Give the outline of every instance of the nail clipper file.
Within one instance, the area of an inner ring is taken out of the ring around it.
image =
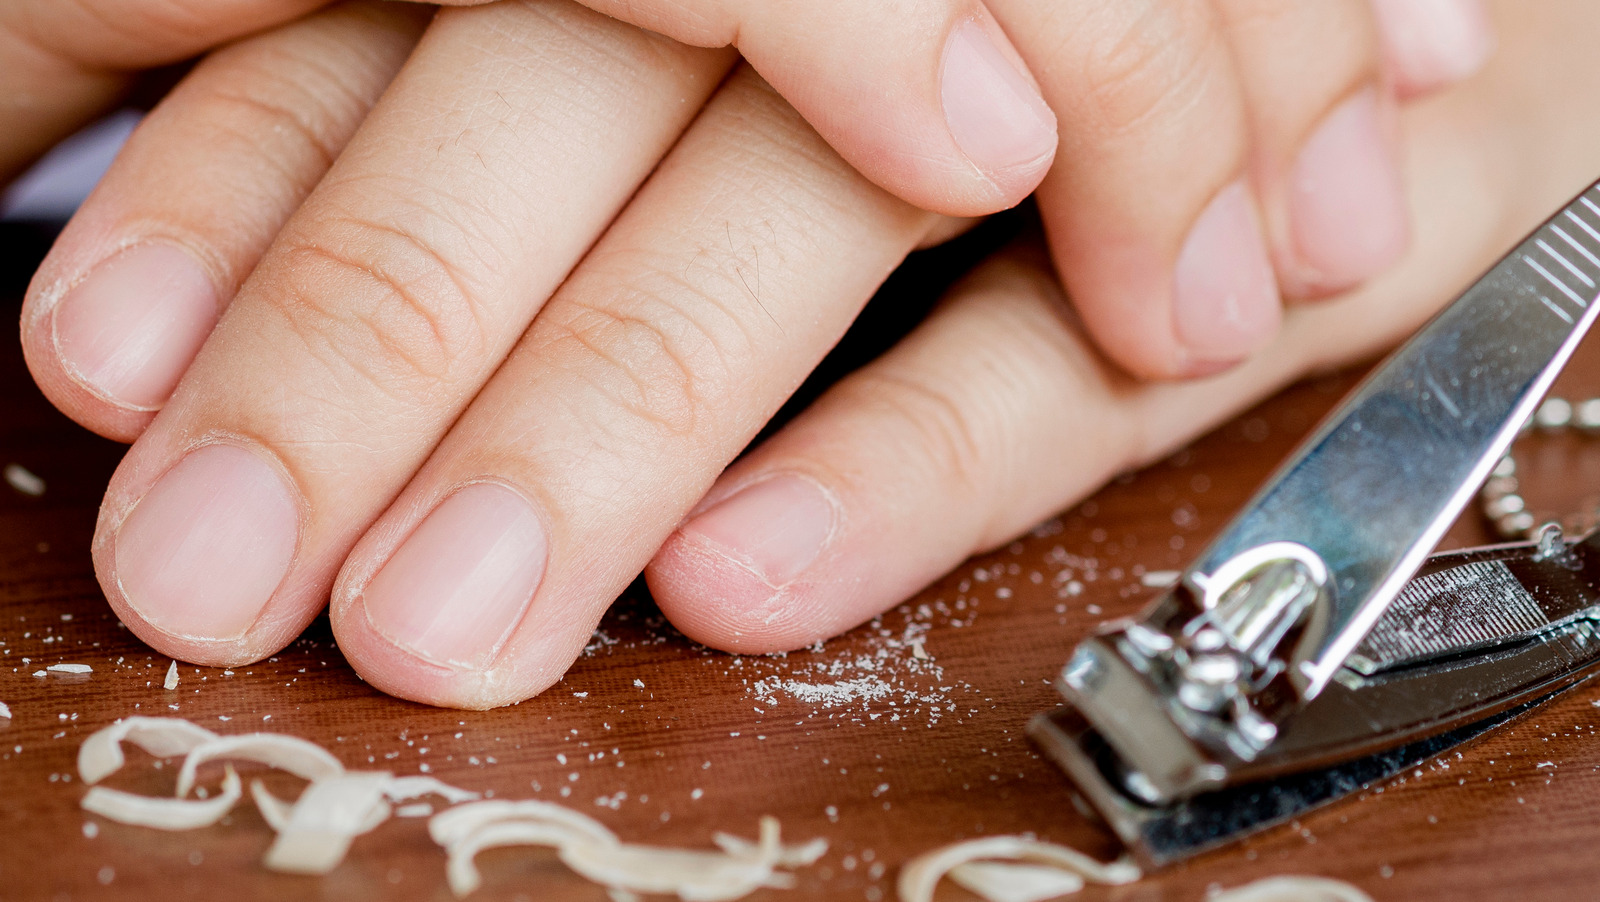
[[[1552,525],[1536,541],[1427,556],[1526,423],[1600,311],[1600,187],[1597,182],[1549,218],[1369,376],[1311,435],[1169,590],[1138,617],[1112,622],[1077,647],[1055,683],[1067,704],[1033,719],[1029,734],[1076,783],[1083,796],[1148,866],[1170,863],[1275,824],[1437,756],[1600,673],[1600,534],[1570,542]]]

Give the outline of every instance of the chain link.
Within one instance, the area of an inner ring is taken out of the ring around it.
[[[1525,498],[1521,494],[1514,446],[1498,463],[1479,493],[1479,502],[1483,515],[1499,536],[1508,541],[1530,541],[1549,521],[1538,521],[1527,507]],[[1522,435],[1534,431],[1550,434],[1573,431],[1588,435],[1600,435],[1600,398],[1590,398],[1576,403],[1557,397],[1551,397],[1544,400],[1521,430]],[[1569,534],[1587,532],[1600,512],[1590,512],[1585,521],[1561,524]]]

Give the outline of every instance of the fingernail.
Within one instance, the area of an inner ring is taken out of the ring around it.
[[[1193,374],[1209,373],[1258,349],[1274,335],[1282,315],[1275,277],[1254,205],[1243,181],[1236,181],[1220,191],[1197,218],[1180,252],[1174,272],[1174,326],[1176,336],[1192,356]]]
[[[229,444],[214,444],[195,449],[156,482],[125,519],[115,539],[116,577],[127,603],[147,622],[168,634],[189,638],[227,640],[241,638],[255,621],[285,575],[298,543],[299,516],[290,488],[278,471],[251,450]]]
[[[208,276],[192,256],[170,245],[150,244],[131,248],[99,264],[62,299],[52,316],[55,350],[69,373],[93,392],[123,406],[144,409],[158,408],[166,401],[217,322],[218,298]]]
[[[1387,55],[1402,83],[1411,90],[1425,90],[1444,86],[1466,78],[1478,71],[1493,53],[1495,42],[1493,27],[1482,0],[1374,0],[1374,10]]]
[[[1307,140],[1290,174],[1290,227],[1299,259],[1312,271],[1310,278],[1325,290],[1350,287],[1382,271],[1400,257],[1409,241],[1409,227],[1398,163],[1382,125],[1377,91],[1367,88],[1333,109]]]
[[[707,541],[758,573],[772,587],[782,587],[803,573],[822,552],[833,530],[834,508],[819,486],[807,479],[788,475],[772,477],[743,489],[694,518],[682,530]]]
[[[436,507],[398,548],[368,584],[362,596],[369,623],[391,641],[430,662],[480,670],[488,666],[528,608],[544,574],[548,545],[543,523],[528,502],[516,491],[495,483],[474,483],[457,490]]]
[[[1039,164],[1054,151],[1057,139],[1055,117],[1031,81],[1003,53],[988,25],[969,19],[956,27],[947,42],[942,63],[941,98],[948,126],[957,145],[975,166],[987,174]]]

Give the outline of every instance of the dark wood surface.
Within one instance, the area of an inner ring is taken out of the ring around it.
[[[430,773],[472,790],[569,802],[634,841],[705,846],[716,829],[752,836],[760,814],[779,815],[789,839],[827,837],[832,849],[816,866],[799,871],[799,888],[753,899],[891,899],[898,864],[937,845],[984,834],[1028,832],[1110,857],[1117,843],[1073,807],[1069,786],[1023,737],[1025,719],[1056,702],[1048,682],[1075,642],[1103,618],[1133,612],[1151,597],[1139,574],[1181,567],[1354,380],[1349,373],[1298,385],[1157,466],[1122,480],[1002,551],[967,563],[879,621],[811,650],[778,658],[734,657],[704,650],[672,631],[642,595],[619,603],[582,659],[555,689],[515,707],[480,714],[431,709],[386,697],[363,684],[344,663],[323,621],[275,658],[231,672],[184,665],[176,691],[161,688],[169,660],[146,649],[107,611],[87,555],[99,495],[122,450],[57,416],[32,388],[12,340],[0,343],[0,464],[19,462],[48,482],[37,499],[0,484],[0,692],[14,716],[0,722],[0,898],[13,899],[447,898],[442,857],[418,819],[393,821],[357,841],[345,865],[322,879],[271,874],[258,864],[272,834],[247,801],[221,826],[178,834],[112,824],[82,812],[74,758],[81,739],[122,715],[181,715],[223,732],[261,729],[293,733],[327,745],[350,766]],[[1588,687],[1450,757],[1259,837],[1117,890],[1088,889],[1081,899],[1200,900],[1208,888],[1283,873],[1323,874],[1351,881],[1381,900],[1600,899],[1600,693]],[[604,890],[572,876],[545,851],[503,850],[481,857],[487,885],[473,899],[604,899]],[[1555,507],[1600,491],[1600,449],[1560,438],[1527,450],[1534,504]],[[173,775],[137,753],[110,785],[150,792],[168,791]],[[859,696],[831,706],[804,686],[851,682]],[[59,661],[91,664],[89,676],[35,678],[32,672]],[[1468,517],[1451,536],[1456,545],[1483,540],[1481,527]],[[969,898],[947,884],[941,898]],[[932,660],[913,654],[919,638]]]

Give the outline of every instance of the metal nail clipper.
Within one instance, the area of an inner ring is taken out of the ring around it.
[[[1137,618],[1112,623],[1079,645],[1056,680],[1066,706],[1035,718],[1029,733],[1074,780],[1085,798],[1148,865],[1164,864],[1216,846],[1429,760],[1600,672],[1600,533],[1572,542],[1551,526],[1536,541],[1427,556],[1518,434],[1600,311],[1600,187],[1597,182],[1545,222],[1367,378],[1304,443],[1167,593]]]

